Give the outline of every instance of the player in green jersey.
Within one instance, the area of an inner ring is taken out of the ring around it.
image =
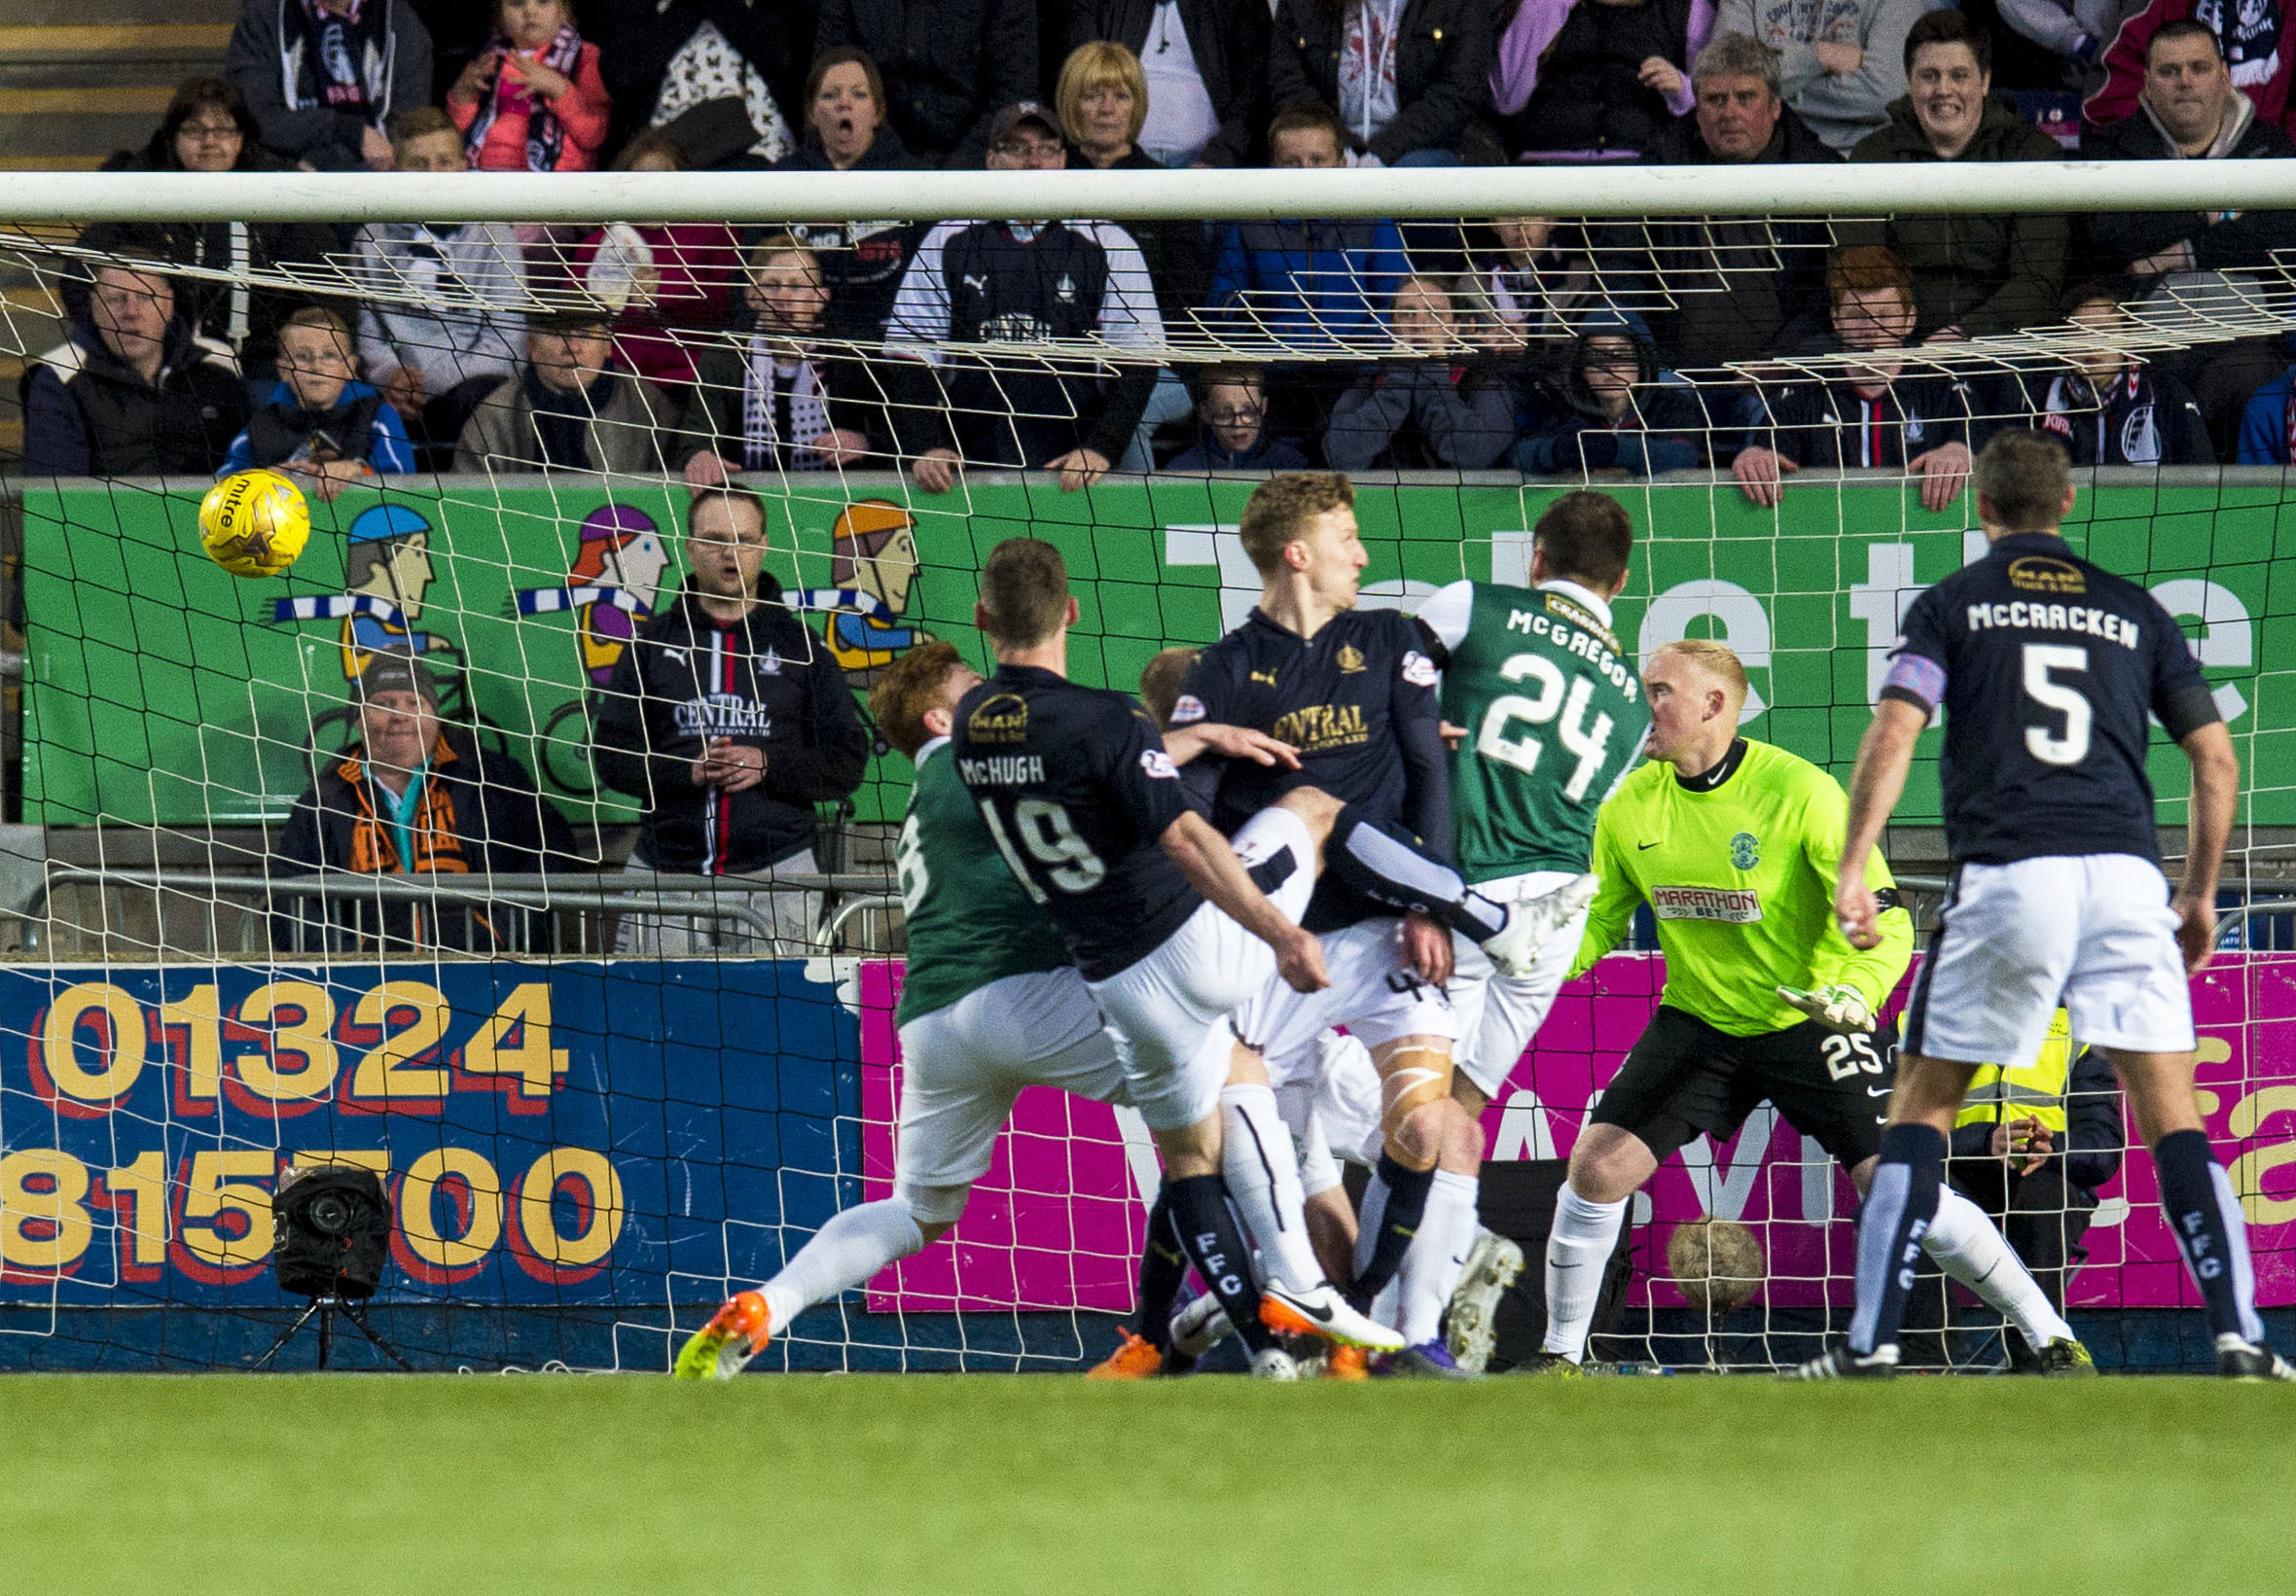
[[[1877,848],[1864,870],[1882,904],[1875,946],[1853,949],[1835,923],[1832,904],[1847,813],[1847,796],[1829,773],[1782,750],[1737,734],[1747,687],[1743,667],[1726,644],[1689,639],[1659,648],[1641,678],[1651,719],[1643,764],[1599,811],[1592,867],[1602,878],[1571,974],[1586,972],[1618,941],[1640,904],[1653,908],[1668,975],[1660,1009],[1605,1091],[1574,1148],[1550,1234],[1546,1280],[1549,1320],[1541,1366],[1569,1373],[1582,1359],[1597,1295],[1629,1200],[1666,1157],[1702,1132],[1723,1142],[1764,1099],[1847,1169],[1862,1193],[1873,1171],[1895,1064],[1895,1027],[1873,1019],[1910,964],[1914,930]],[[1965,1198],[1948,1192],[1922,1244],[1943,1270],[2009,1318],[2041,1354],[2044,1373],[2094,1373],[2088,1355],[1988,1218]]]
[[[1590,869],[1597,809],[1636,762],[1649,719],[1636,672],[1611,629],[1610,603],[1626,582],[1634,538],[1626,511],[1602,492],[1564,493],[1542,514],[1534,530],[1528,586],[1460,581],[1437,591],[1417,616],[1442,675],[1442,718],[1465,732],[1451,756],[1454,860],[1463,876],[1486,895],[1505,904],[1541,897]],[[1417,1299],[1406,1294],[1404,1334],[1416,1342],[1449,1300],[1448,1341],[1460,1365],[1479,1371],[1490,1354],[1497,1302],[1523,1265],[1519,1247],[1475,1225],[1475,1186],[1482,1161],[1481,1118],[1542,1022],[1578,951],[1584,911],[1558,935],[1526,975],[1503,975],[1469,940],[1454,939],[1455,971],[1448,985],[1461,1040],[1452,1088],[1455,1133],[1447,1137],[1440,1168],[1465,1188],[1463,1216],[1444,1230],[1432,1205],[1413,1251],[1429,1250],[1432,1279],[1412,1271]]]
[[[1006,865],[946,749],[956,701],[983,680],[947,641],[927,641],[904,654],[871,691],[872,710],[888,742],[915,763],[912,794],[897,849],[898,878],[906,915],[909,949],[897,1014],[903,1074],[892,1195],[836,1214],[771,1281],[732,1297],[682,1349],[674,1371],[682,1378],[732,1377],[808,1306],[854,1287],[938,1239],[956,1223],[1022,1089],[1046,1084],[1096,1101],[1126,1104],[1123,1063],[1061,937]],[[1275,763],[1287,753],[1255,733],[1214,726],[1199,727],[1168,745],[1176,763],[1205,749]]]

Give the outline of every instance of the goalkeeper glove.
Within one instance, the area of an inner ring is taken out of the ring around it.
[[[1874,1017],[1861,992],[1851,984],[1839,983],[1823,986],[1811,993],[1780,985],[1775,989],[1781,1000],[1828,1030],[1840,1034],[1868,1034],[1874,1029]]]

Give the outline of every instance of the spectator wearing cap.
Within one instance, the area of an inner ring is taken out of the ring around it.
[[[1888,104],[1905,93],[1904,45],[1907,32],[1926,9],[1925,0],[1720,0],[1713,29],[1717,38],[1727,34],[1745,35],[1774,53],[1778,86],[1786,104],[1828,147],[1845,153],[1886,124]]]
[[[190,322],[178,315],[174,286],[161,262],[130,257],[97,265],[85,312],[73,321],[68,340],[28,363],[18,388],[24,414],[24,469],[29,476],[211,476],[249,413],[245,391],[230,352],[198,337]]]
[[[1122,365],[1113,378],[1067,367],[1033,370],[1007,359],[995,365],[949,352],[950,343],[1022,344],[1091,339],[1115,348],[1158,349],[1165,336],[1154,284],[1138,245],[1124,229],[1106,221],[939,223],[922,240],[896,297],[883,350],[893,361],[886,381],[916,485],[928,492],[948,491],[961,464],[1055,471],[1064,491],[1090,486],[1125,454],[1156,378],[1155,359]],[[992,170],[1058,171],[1066,164],[1066,151],[1058,119],[1031,100],[1008,106],[994,119],[986,165]]]
[[[1713,425],[1699,389],[1662,369],[1648,329],[1637,316],[1606,308],[1584,317],[1568,370],[1560,378],[1541,384],[1529,402],[1525,435],[1513,451],[1513,462],[1527,476],[1584,477],[1613,470],[1633,477],[1704,467]]]
[[[1133,53],[1145,75],[1144,118],[1133,138],[1150,159],[1166,167],[1244,165],[1255,157],[1267,117],[1270,20],[1265,5],[1237,5],[1218,0],[1091,0],[1070,10],[1066,44],[1071,52],[1093,41],[1113,42]]]
[[[576,470],[621,475],[653,474],[661,469],[662,434],[674,424],[670,406],[645,380],[614,367],[610,318],[602,306],[538,313],[527,318],[525,360],[518,372],[504,379],[474,410],[457,443],[453,469],[465,473]]]
[[[366,876],[467,876],[475,886],[493,874],[528,873],[564,868],[573,856],[568,827],[515,757],[486,751],[441,720],[437,684],[431,670],[409,655],[377,655],[354,683],[358,734],[349,747],[315,770],[311,786],[297,801],[271,851],[277,865],[308,872],[346,871]],[[401,950],[440,947],[483,951],[521,951],[542,945],[526,909],[455,900],[302,899],[281,892],[274,897],[273,937],[277,952]]]
[[[1845,247],[1884,243],[1903,257],[1912,270],[1916,300],[1915,340],[1925,341],[1986,337],[2052,322],[2063,288],[2068,226],[2064,216],[1964,211],[1898,216],[1884,223],[1848,225],[1839,232]],[[1906,32],[1907,95],[1888,106],[1888,124],[1857,144],[1850,159],[1862,162],[1987,162],[2062,160],[2064,152],[2009,101],[1991,94],[1991,39],[1958,11],[1928,11]]]
[[[815,36],[816,51],[850,45],[870,53],[884,78],[890,121],[912,154],[925,161],[951,169],[976,169],[992,142],[999,109],[1036,93],[1039,80],[1039,40],[1034,0],[822,0]]]
[[[887,119],[885,87],[876,62],[864,50],[843,45],[818,53],[807,76],[803,98],[806,125],[803,143],[775,168],[793,171],[868,171],[907,169],[917,164]],[[911,222],[852,220],[837,223],[790,224],[790,230],[812,249],[830,295],[825,331],[831,337],[868,343],[881,342],[894,295],[924,229]]]
[[[1713,11],[1707,0],[1523,0],[1499,33],[1488,82],[1501,142],[1509,157],[1544,164],[1635,160],[1651,149],[1667,124],[1691,110],[1692,90],[1687,69],[1713,25]]]
[[[1277,0],[1272,24],[1270,62],[1271,102],[1277,110],[1311,105],[1335,113],[1357,163],[1380,165],[1457,164],[1463,155],[1496,155],[1483,119],[1493,48],[1489,0]]]
[[[1727,365],[1788,349],[1823,324],[1828,230],[1823,224],[1758,218],[1656,220],[1647,224],[1653,277],[1670,290],[1671,308],[1655,314],[1651,328],[1666,365],[1679,369]],[[1646,159],[1667,165],[1724,165],[1836,162],[1840,158],[1784,100],[1776,53],[1742,32],[1717,34],[1693,62],[1694,117],[1669,124]]]
[[[674,603],[640,626],[598,703],[594,759],[601,781],[645,805],[629,870],[771,878],[815,871],[816,804],[847,798],[860,783],[869,745],[843,668],[780,600],[781,587],[764,564],[768,544],[765,501],[743,487],[710,487],[696,493],[688,510],[685,550],[688,577]],[[621,927],[623,950],[678,953],[749,946],[699,923],[630,918]],[[776,940],[788,951],[803,951],[818,910],[819,895],[796,887],[767,895]]]
[[[712,341],[700,356],[698,380],[675,459],[689,486],[709,487],[739,472],[799,472],[862,469],[891,452],[890,427],[876,372],[860,358],[829,353],[818,345],[832,299],[816,253],[795,233],[781,232],[762,239],[750,253],[742,294],[753,322],[745,339]]]
[[[250,107],[268,149],[307,170],[392,170],[392,145],[385,132],[399,115],[431,101],[433,64],[430,35],[413,7],[404,0],[243,0],[226,53],[226,71]]]

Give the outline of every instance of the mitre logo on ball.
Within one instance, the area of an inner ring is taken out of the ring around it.
[[[300,488],[289,478],[270,470],[250,470],[222,479],[205,494],[197,513],[202,549],[215,563],[234,576],[251,579],[276,576],[289,569],[306,546],[311,526],[307,502]]]

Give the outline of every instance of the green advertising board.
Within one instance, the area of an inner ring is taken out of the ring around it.
[[[628,799],[595,790],[586,751],[587,702],[628,627],[675,590],[682,486],[541,478],[442,479],[433,491],[354,489],[315,512],[310,548],[283,578],[241,582],[204,559],[196,535],[197,493],[116,482],[29,490],[24,496],[25,821],[54,825],[246,823],[280,819],[307,783],[308,748],[343,739],[348,673],[368,645],[416,633],[474,711],[578,821],[629,819]],[[775,575],[819,607],[812,630],[853,669],[857,685],[920,632],[948,636],[981,658],[970,623],[979,560],[1000,540],[1028,533],[1059,546],[1076,579],[1083,619],[1070,659],[1079,680],[1129,686],[1158,648],[1209,641],[1246,613],[1258,588],[1233,529],[1252,483],[1169,478],[1063,495],[1049,479],[977,478],[941,496],[919,495],[898,478],[854,479],[768,489]],[[1639,650],[1685,634],[1726,638],[1745,656],[1754,686],[1746,729],[1848,774],[1903,605],[1980,546],[1965,508],[1927,514],[1898,483],[1848,479],[1793,482],[1777,511],[1758,510],[1726,481],[1619,485],[1641,541],[1618,627]],[[2185,623],[2240,740],[2258,824],[2296,824],[2296,597],[2273,583],[2278,556],[2296,549],[2278,481],[2209,478],[2185,484],[2104,485],[2083,495],[2067,535],[2095,560],[2145,582]],[[1359,494],[1370,603],[1403,604],[1458,576],[1522,580],[1534,519],[1561,486],[1483,480],[1364,483]],[[889,753],[875,761],[857,800],[861,820],[897,818],[906,796],[906,762]],[[1916,822],[1936,815],[1934,765],[1922,761],[1901,815]],[[2163,745],[2153,766],[2164,798],[2183,795],[2182,761]]]

